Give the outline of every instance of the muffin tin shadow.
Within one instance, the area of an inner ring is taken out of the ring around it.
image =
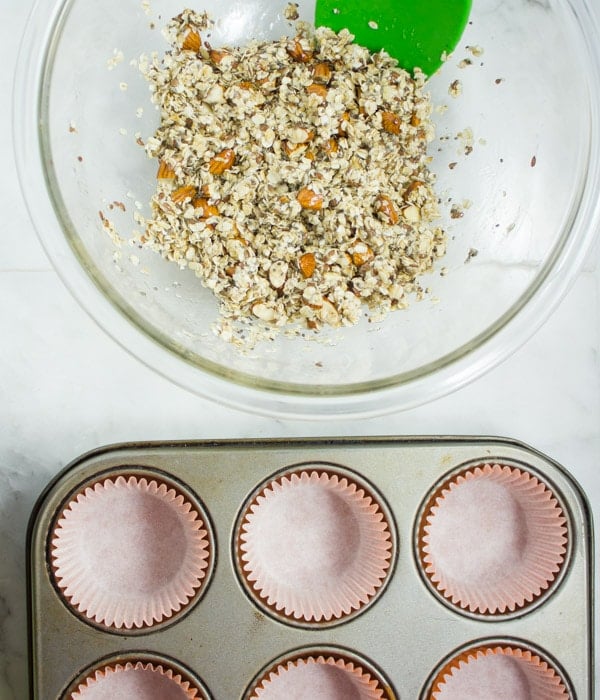
[[[28,537],[29,559],[31,690],[32,698],[85,698],[86,688],[118,682],[120,676],[135,687],[155,677],[182,697],[230,700],[287,697],[297,684],[363,698],[455,698],[473,683],[501,675],[504,684],[531,683],[544,697],[592,698],[592,524],[585,498],[576,483],[553,461],[524,445],[506,439],[431,437],[124,444],[100,449],[75,461],[48,486],[32,515]]]

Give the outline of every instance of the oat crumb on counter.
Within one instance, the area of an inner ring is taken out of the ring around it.
[[[465,48],[475,57],[480,57],[484,54],[484,50],[481,46],[477,45],[467,45]]]
[[[107,60],[107,66],[108,70],[112,70],[124,60],[124,55],[122,51],[115,48],[113,51],[113,55]]]

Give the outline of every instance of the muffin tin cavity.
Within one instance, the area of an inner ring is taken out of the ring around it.
[[[386,514],[381,497],[377,498],[358,476],[319,465],[308,465],[303,468],[280,475],[261,486],[242,510],[235,535],[236,563],[239,578],[251,598],[265,611],[288,622],[307,625],[339,621],[360,611],[374,601],[389,577],[396,547],[390,516]]]
[[[466,700],[472,698],[486,698],[486,700],[502,700],[506,698],[514,700],[567,700],[573,696],[561,674],[553,664],[540,652],[525,645],[520,645],[513,642],[489,640],[485,643],[465,649],[455,654],[435,675],[426,696],[426,700]]]
[[[50,568],[57,591],[70,608],[92,624],[123,632],[150,628],[170,620],[197,600],[209,581],[213,558],[214,541],[201,506],[170,483],[155,475],[114,473],[81,486],[59,513],[49,539]]]
[[[194,677],[190,671],[174,661],[155,656],[149,657],[142,655],[129,654],[122,657],[106,659],[94,666],[85,670],[69,687],[63,695],[62,700],[212,700],[201,680]]]
[[[521,612],[541,597],[557,579],[565,565],[568,546],[567,516],[551,488],[533,474],[520,467],[496,464],[482,464],[466,468],[452,475],[436,488],[423,507],[418,527],[418,557],[427,582],[434,591],[459,610],[486,616],[495,616]]]
[[[378,700],[389,697],[386,690],[391,684],[365,659],[336,648],[315,648],[286,655],[270,663],[251,684],[244,696],[244,700],[280,700],[293,698],[300,700],[317,698],[321,700]]]
[[[133,444],[108,447],[82,457],[55,478],[36,506],[29,529],[31,698],[137,700],[394,700],[505,700],[582,700],[593,697],[593,580],[592,525],[584,494],[566,472],[552,460],[517,442],[486,438],[365,438]]]

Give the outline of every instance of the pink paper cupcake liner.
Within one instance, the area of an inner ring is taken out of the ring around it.
[[[567,519],[553,492],[534,475],[515,467],[485,464],[466,470],[450,479],[438,489],[424,509],[419,528],[419,557],[423,571],[434,589],[453,605],[475,614],[494,615],[517,611],[532,603],[552,585],[565,563],[567,548]]]
[[[281,663],[269,671],[255,686],[250,693],[250,700],[333,700],[348,698],[355,700],[377,700],[384,697],[384,687],[381,681],[359,665],[340,657],[319,655],[321,656],[310,656]]]
[[[273,480],[259,493],[243,514],[238,532],[238,567],[250,593],[269,609],[291,620],[309,623],[336,620],[362,608],[373,599],[389,575],[393,553],[393,544],[390,526],[380,504],[360,486],[344,476],[321,470],[303,470]]]
[[[524,648],[509,646],[492,646],[488,645],[473,648],[462,653],[450,661],[434,679],[429,700],[468,700],[476,698],[485,698],[485,700],[503,700],[507,698],[514,700],[568,700],[570,695],[561,676],[549,663],[533,652]]]
[[[181,675],[165,665],[141,661],[133,662],[109,664],[93,671],[68,695],[68,700],[208,700],[205,694],[190,681],[183,679]]]
[[[58,590],[74,610],[98,625],[118,629],[130,629],[148,627],[168,619],[190,603],[197,595],[205,582],[212,549],[205,524],[192,504],[172,487],[158,480],[134,476],[119,476],[104,479],[86,488],[69,502],[59,517],[51,537],[50,555],[52,572]]]

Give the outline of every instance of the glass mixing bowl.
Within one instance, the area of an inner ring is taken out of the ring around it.
[[[168,48],[159,28],[185,7],[185,2],[168,0],[162,2],[66,0],[57,3],[38,1],[27,28],[16,78],[15,105],[16,151],[22,187],[39,236],[62,279],[85,308],[111,336],[147,364],[186,388],[225,403],[268,414],[311,417],[373,414],[415,406],[464,385],[509,355],[546,319],[575,277],[598,226],[600,171],[600,35],[591,0],[474,0],[471,20],[458,49],[428,84],[434,104],[448,107],[435,113],[437,137],[431,148],[449,243],[447,254],[433,273],[420,280],[432,292],[382,321],[322,333],[316,341],[283,336],[242,353],[210,330],[217,317],[217,301],[190,271],[182,271],[153,252],[128,246],[134,228],[133,211],[146,212],[155,183],[156,163],[147,159],[135,138],[147,138],[158,124],[158,113],[151,104],[148,86],[131,59]],[[251,38],[275,38],[293,31],[282,18],[284,0],[224,0],[209,6],[194,2],[195,9],[209,9],[217,23],[210,43],[240,44]],[[104,229],[98,211],[111,219],[125,242],[119,250]],[[458,78],[463,86],[462,97],[450,97],[448,85]],[[461,219],[450,216],[450,199],[465,210]],[[300,0],[301,17],[311,19],[314,7]]]

